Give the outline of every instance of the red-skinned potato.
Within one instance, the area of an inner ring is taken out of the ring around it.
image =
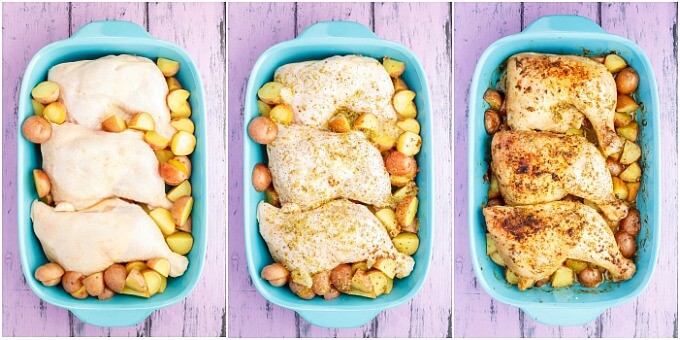
[[[22,125],[22,133],[24,137],[33,143],[39,144],[46,142],[51,137],[52,131],[52,127],[50,122],[43,117],[34,115],[29,117],[25,120]]]
[[[251,138],[256,142],[260,144],[268,144],[274,141],[278,134],[278,127],[274,121],[266,117],[260,116],[253,119],[250,123],[248,127],[248,133]]]
[[[254,167],[252,172],[251,181],[254,188],[257,192],[262,192],[266,190],[270,185],[272,181],[271,173],[267,166],[261,163],[257,163]]]
[[[385,165],[388,172],[393,175],[400,176],[404,176],[416,172],[418,168],[416,160],[413,156],[407,156],[402,153],[398,151],[391,151],[388,155],[385,161]]]
[[[637,72],[631,67],[627,67],[617,73],[616,80],[616,86],[619,93],[625,94],[629,94],[633,92],[637,89],[639,81],[639,76]]]

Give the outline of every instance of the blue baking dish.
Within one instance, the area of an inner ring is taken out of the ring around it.
[[[418,292],[424,282],[430,262],[434,232],[432,202],[433,193],[432,150],[432,113],[426,76],[422,67],[411,51],[399,44],[380,39],[369,29],[359,23],[337,21],[318,23],[309,27],[295,39],[275,45],[263,53],[254,65],[247,86],[244,115],[244,161],[243,165],[244,201],[244,223],[246,254],[251,280],[259,292],[268,300],[275,304],[295,311],[309,322],[318,326],[339,328],[358,327],[371,321],[379,312],[407,302]],[[419,190],[420,247],[414,257],[416,263],[412,274],[407,278],[395,281],[393,291],[374,300],[343,294],[335,300],[327,301],[317,297],[312,300],[304,300],[291,293],[287,287],[274,287],[260,277],[260,272],[263,267],[273,262],[265,242],[259,234],[256,213],[257,204],[263,199],[263,194],[256,192],[251,184],[251,175],[254,165],[266,160],[266,149],[249,138],[247,132],[248,122],[259,115],[256,93],[260,86],[272,79],[276,69],[284,64],[348,54],[358,54],[381,59],[386,56],[405,62],[407,66],[402,78],[411,90],[417,93],[415,100],[419,113],[417,118],[420,124],[423,143],[420,153],[416,157],[420,170],[416,180]]]
[[[195,201],[192,212],[194,245],[188,256],[190,263],[183,277],[169,278],[166,291],[147,299],[123,295],[118,295],[109,300],[102,301],[92,298],[81,300],[73,298],[63,290],[61,286],[46,287],[34,278],[33,273],[41,265],[47,262],[38,239],[34,236],[30,214],[31,202],[37,198],[31,170],[42,168],[40,146],[33,144],[24,138],[21,132],[21,124],[18,124],[18,172],[18,227],[19,245],[22,268],[27,283],[37,296],[49,303],[69,310],[84,322],[100,326],[127,326],[139,323],[156,310],[179,302],[189,294],[199,280],[206,252],[208,224],[206,210],[208,202],[206,168],[207,143],[205,102],[201,78],[197,68],[186,51],[175,45],[154,38],[141,27],[131,22],[117,21],[97,21],[84,26],[70,38],[53,43],[39,50],[28,65],[21,84],[18,113],[19,122],[33,114],[30,91],[40,82],[46,80],[49,68],[60,63],[96,58],[111,54],[130,54],[144,56],[154,60],[160,56],[179,61],[182,67],[176,77],[186,90],[191,92],[192,119],[195,125],[195,135],[198,142],[191,159],[193,166],[191,184]]]
[[[557,15],[540,18],[520,33],[503,38],[492,44],[480,57],[474,73],[470,91],[469,114],[468,158],[469,164],[469,230],[472,262],[478,281],[486,292],[498,301],[520,308],[538,322],[560,326],[578,325],[590,322],[607,309],[634,299],[646,288],[653,274],[659,247],[659,108],[657,88],[651,64],[639,46],[627,39],[607,33],[599,26],[590,20],[579,16]],[[639,87],[635,94],[637,101],[643,103],[641,111],[637,116],[642,127],[638,142],[643,151],[642,161],[643,175],[637,201],[642,221],[642,229],[638,239],[638,250],[636,258],[637,272],[631,280],[618,283],[605,282],[597,288],[588,289],[576,284],[568,288],[553,289],[547,285],[542,288],[535,288],[522,292],[505,281],[502,269],[486,255],[485,225],[481,207],[486,200],[488,185],[482,178],[488,167],[490,136],[485,132],[483,114],[486,108],[482,97],[487,88],[494,87],[499,78],[499,67],[510,55],[528,51],[560,54],[599,55],[615,52],[622,56],[640,75]]]

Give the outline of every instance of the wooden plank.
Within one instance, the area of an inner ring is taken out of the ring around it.
[[[337,3],[333,2],[329,3],[309,2],[298,2],[296,6],[296,31],[299,35],[303,30],[315,23],[323,21],[338,20],[355,21],[373,29],[373,12],[371,3]]]
[[[454,337],[520,337],[519,317],[517,309],[493,300],[478,284],[470,260],[470,253],[468,236],[467,191],[468,168],[467,163],[467,110],[470,84],[475,65],[483,52],[494,41],[507,35],[519,32],[521,28],[521,5],[517,3],[454,3],[454,148],[454,190],[456,194],[454,202],[454,254],[455,258],[454,281],[455,292],[454,297]],[[496,17],[499,20],[489,20]]]
[[[143,27],[147,28],[147,8],[145,3],[124,3],[102,2],[73,2],[71,5],[71,15],[70,32],[74,33],[89,22],[97,20],[123,20],[133,22]]]
[[[652,64],[659,92],[661,132],[660,138],[664,156],[660,158],[661,186],[660,190],[662,215],[659,226],[663,241],[653,279],[645,291],[634,301],[613,309],[602,320],[603,336],[620,337],[677,337],[678,298],[677,285],[678,256],[677,249],[678,222],[677,207],[678,194],[677,189],[678,162],[677,127],[678,112],[677,101],[677,20],[678,8],[676,3],[603,3],[602,8],[602,26],[606,31],[623,36],[637,43],[645,53]],[[650,23],[654,24],[655,29],[650,30]],[[619,320],[630,320],[623,323]]]
[[[68,312],[43,302],[26,285],[21,268],[16,229],[17,222],[16,209],[16,163],[17,159],[16,148],[18,125],[17,114],[20,85],[26,66],[37,51],[52,41],[68,38],[68,3],[8,3],[2,5],[3,27],[3,99],[2,103],[3,117],[3,147],[2,154],[4,166],[2,170],[3,185],[2,198],[3,211],[2,220],[3,266],[3,307],[2,311],[3,325],[2,335],[7,336],[26,336],[69,335]]]
[[[527,2],[523,4],[522,18],[523,30],[537,19],[541,17],[549,15],[562,14],[577,15],[587,17],[599,24],[599,4],[594,2],[586,3],[563,3],[549,2],[545,3],[539,2]]]
[[[228,108],[229,148],[234,151],[229,153],[229,181],[228,185],[229,199],[228,207],[229,277],[228,291],[229,297],[229,337],[295,337],[297,332],[294,312],[274,305],[265,300],[255,289],[250,280],[245,256],[242,209],[243,173],[242,169],[243,127],[243,110],[246,85],[251,70],[258,57],[268,48],[279,42],[295,38],[295,5],[291,3],[228,3],[228,37],[229,41],[228,84],[229,97]]]

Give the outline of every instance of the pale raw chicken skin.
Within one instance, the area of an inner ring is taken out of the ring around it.
[[[51,180],[53,198],[57,202],[69,202],[78,210],[89,207],[104,199],[112,197],[120,197],[148,204],[152,206],[170,208],[173,204],[166,198],[165,183],[159,172],[159,163],[153,151],[143,139],[140,132],[128,131],[120,133],[112,133],[90,130],[82,126],[66,122],[61,125],[52,124],[52,137],[41,145],[43,161],[43,169]]]
[[[326,59],[287,64],[278,68],[275,73],[274,80],[287,86],[282,92],[283,100],[292,106],[294,111],[294,122],[316,128],[326,129],[328,121],[338,112],[342,110],[348,110],[356,114],[363,113],[370,113],[376,115],[388,133],[395,129],[389,129],[398,119],[391,102],[394,92],[394,88],[391,78],[385,69],[376,59],[355,55],[346,56],[334,56]]]
[[[391,183],[379,150],[371,144],[362,132],[336,133],[323,131],[301,125],[282,126],[278,124],[278,134],[276,139],[267,146],[269,165],[274,186],[285,209],[298,209],[307,210],[337,198],[347,198],[380,207],[392,206]]]
[[[335,200],[319,208],[301,213],[286,213],[263,201],[258,204],[258,213],[259,231],[266,242],[272,256],[276,262],[284,265],[290,271],[293,281],[307,287],[312,287],[312,275],[324,271],[329,271],[341,264],[365,261],[370,268],[378,258],[389,258],[395,260],[397,264],[396,278],[402,278],[410,275],[415,263],[412,257],[398,252],[394,246],[384,226],[367,207],[344,200]]]
[[[583,136],[527,131],[502,131],[494,134],[491,145],[492,160],[491,167],[498,180],[500,190],[505,202],[510,205],[521,205],[543,203],[559,200],[570,194],[587,199],[597,204],[610,221],[619,221],[628,214],[628,205],[613,194],[613,182],[604,158],[598,149]]]
[[[522,290],[531,287],[535,282],[550,276],[568,259],[585,261],[602,267],[607,270],[612,281],[616,282],[630,279],[636,272],[635,264],[621,254],[613,233],[605,220],[592,208],[577,202],[560,201],[550,203],[517,207],[501,206],[485,207],[483,211],[487,228],[501,257],[510,270],[520,277],[520,283],[518,287]]]
[[[584,116],[588,119],[597,135],[599,143],[606,155],[611,155],[621,151],[623,145],[614,128],[614,121],[617,98],[616,84],[612,75],[604,65],[585,57],[570,55],[561,55],[530,53],[521,53],[508,58],[505,87],[506,97],[507,123],[512,130],[537,130],[563,133],[572,128],[580,129]]]
[[[149,113],[154,119],[157,132],[166,138],[171,138],[177,130],[170,125],[171,116],[166,101],[168,90],[166,80],[157,65],[148,58],[129,55],[111,55],[93,60],[86,60],[59,64],[49,69],[48,80],[57,83],[60,88],[60,100],[67,106],[68,116],[68,121],[96,130],[100,130],[102,122],[112,115],[117,115],[126,121],[139,112]]]
[[[155,258],[166,258],[170,263],[170,277],[182,276],[188,265],[188,259],[170,250],[159,228],[140,206],[117,199],[108,199],[85,211],[73,212],[56,212],[54,208],[36,200],[32,203],[31,212],[34,232],[40,241],[48,260],[59,264],[67,271],[76,271],[86,276],[95,273],[103,271],[113,264],[135,261],[144,261]]]

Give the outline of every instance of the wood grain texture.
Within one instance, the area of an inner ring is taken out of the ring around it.
[[[229,156],[229,323],[229,336],[234,337],[439,337],[451,336],[451,242],[451,144],[451,54],[450,37],[451,29],[450,4],[297,3],[258,3],[242,4],[229,3],[228,7],[229,37],[229,144],[232,151]],[[359,22],[374,30],[379,37],[398,42],[413,50],[424,66],[432,91],[435,132],[437,167],[435,177],[437,182],[435,211],[441,211],[433,223],[438,229],[431,270],[422,290],[411,302],[379,314],[375,320],[364,327],[349,329],[324,329],[309,324],[293,312],[268,303],[254,288],[248,274],[243,242],[242,189],[242,157],[243,101],[247,79],[256,60],[263,51],[276,43],[293,38],[311,24],[327,20],[347,20]]]
[[[96,327],[83,323],[66,310],[48,305],[37,298],[26,284],[21,271],[17,246],[17,235],[13,228],[3,228],[3,335],[36,336],[224,336],[226,332],[226,295],[225,279],[226,217],[224,213],[226,178],[224,170],[226,162],[225,109],[225,8],[224,3],[198,4],[93,3],[3,4],[3,21],[6,26],[3,32],[3,163],[16,164],[17,99],[20,81],[26,66],[37,50],[51,42],[66,38],[85,24],[95,20],[115,19],[132,21],[148,29],[152,36],[172,42],[187,50],[196,63],[202,75],[206,97],[207,114],[211,123],[208,127],[209,190],[210,200],[209,212],[210,236],[203,274],[194,291],[183,301],[154,313],[146,320],[135,327],[109,328]],[[9,166],[3,168],[3,226],[16,226],[16,190],[14,186],[16,168]]]
[[[454,14],[455,124],[455,213],[455,260],[454,329],[457,337],[677,337],[677,190],[677,69],[677,4],[649,4],[627,3],[623,4],[573,3],[486,3],[482,4],[454,4]],[[654,278],[645,292],[632,302],[608,310],[595,321],[580,327],[554,327],[537,323],[518,309],[495,301],[478,285],[470,261],[467,226],[467,110],[470,83],[477,60],[483,51],[494,41],[506,35],[517,33],[538,18],[549,14],[576,14],[591,18],[609,32],[621,35],[638,43],[646,53],[654,67],[661,100],[661,132],[662,145],[666,145],[668,157],[662,157],[661,172],[663,176],[661,211],[665,212],[662,217],[661,226],[665,242],[661,250]],[[650,29],[651,22],[658,29]]]

